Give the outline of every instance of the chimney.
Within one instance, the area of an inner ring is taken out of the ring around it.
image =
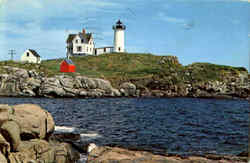
[[[86,33],[86,31],[83,27],[82,32],[82,34],[85,35]]]

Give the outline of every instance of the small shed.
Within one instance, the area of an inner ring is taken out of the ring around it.
[[[68,59],[64,59],[61,64],[60,67],[60,72],[75,72],[75,66],[73,62],[71,61],[73,60]]]

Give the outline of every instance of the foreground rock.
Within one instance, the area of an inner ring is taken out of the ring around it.
[[[69,163],[76,162],[79,158],[79,152],[73,148],[71,144],[67,143],[61,142],[55,139],[49,139],[54,130],[55,124],[53,119],[51,115],[46,111],[40,107],[36,105],[30,104],[25,104],[21,105],[16,105],[12,106],[6,105],[0,105],[0,163],[15,163],[42,162]]]
[[[181,163],[179,162],[188,163],[231,163],[233,162],[242,163],[247,161],[247,157],[239,157],[221,156],[209,155],[201,157],[199,156],[193,156],[182,158],[184,157],[176,156],[167,156],[155,155],[151,153],[143,151],[133,151],[125,149],[114,147],[95,147],[89,154],[87,163],[101,163],[99,162],[108,163],[139,163]]]

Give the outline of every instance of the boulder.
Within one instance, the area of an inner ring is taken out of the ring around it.
[[[61,143],[61,141],[49,139],[45,140],[54,130],[55,125],[52,116],[48,112],[44,110],[40,107],[36,105],[30,104],[23,104],[21,105],[16,105],[12,106],[6,105],[0,105],[0,163],[26,163],[30,162],[36,163],[43,162],[50,163],[48,162],[69,163],[76,162],[80,157],[79,152],[73,148],[71,144],[67,143]],[[59,137],[63,141],[69,138],[72,138],[72,135],[64,135],[63,138]],[[80,139],[80,135],[78,134],[75,138]]]
[[[32,104],[23,104],[21,105],[14,105],[13,107],[14,111],[12,115],[11,116],[12,120],[16,122],[20,127],[21,131],[21,138],[25,140],[27,139],[34,138],[40,138],[42,139],[49,135],[54,131],[55,123],[50,113],[40,107],[40,106]]]
[[[9,155],[9,159],[11,163],[15,163],[30,162],[47,162],[66,163],[70,163],[75,162],[80,158],[79,153],[75,150],[74,150],[70,144],[66,143],[57,143],[59,142],[50,143],[44,140],[38,139],[34,139],[27,141],[23,141],[20,145],[18,149],[18,152],[12,153]]]
[[[40,87],[39,90],[39,95],[42,96],[64,96],[65,94],[65,90],[64,90],[62,85],[61,84],[59,79],[57,78],[44,78],[43,82],[42,82]]]
[[[4,74],[0,75],[0,95],[7,96],[15,96],[19,95],[20,91],[19,87],[20,85],[20,81],[19,83],[20,78],[16,76],[8,74]]]
[[[122,95],[127,96],[136,96],[137,94],[136,90],[136,86],[132,83],[128,82],[126,82],[120,85],[120,91]]]
[[[18,124],[14,121],[5,121],[1,126],[1,133],[6,140],[10,143],[11,149],[9,150],[13,151],[17,151],[17,149],[20,143],[21,143],[20,132],[20,128]]]
[[[68,89],[73,89],[75,84],[75,81],[73,77],[65,75],[59,75],[61,76],[56,76],[59,80],[61,85],[63,86],[61,87],[70,88]]]

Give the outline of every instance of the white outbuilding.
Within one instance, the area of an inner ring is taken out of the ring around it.
[[[34,50],[33,49],[29,49],[27,50],[22,54],[21,58],[21,62],[36,63],[41,63],[41,58],[39,54]]]
[[[94,54],[97,56],[101,54],[112,53],[113,51],[113,47],[101,47],[99,48],[95,48],[95,50]]]

